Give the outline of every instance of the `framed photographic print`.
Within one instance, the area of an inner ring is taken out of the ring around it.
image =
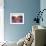
[[[24,24],[24,13],[10,13],[10,24]]]

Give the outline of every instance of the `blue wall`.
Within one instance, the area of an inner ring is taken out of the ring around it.
[[[34,23],[33,22],[34,17],[36,17],[35,11],[36,12],[39,8],[40,10],[40,0],[4,0],[4,21],[5,19],[4,24],[5,28],[4,26],[5,34],[4,32],[5,36],[5,40],[12,41],[17,41],[21,38],[25,36],[31,29],[33,24],[36,24]],[[11,25],[10,22],[10,14],[11,12],[16,13],[24,13],[24,24],[18,25],[14,24],[16,25]]]

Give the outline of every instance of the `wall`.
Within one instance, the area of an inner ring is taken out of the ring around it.
[[[3,1],[5,0],[0,0],[0,42],[4,41],[4,2]]]
[[[43,17],[43,21],[44,22],[40,21],[40,25],[42,25],[46,27],[46,11],[44,11],[42,17]],[[41,0],[40,3],[40,7],[41,11],[44,9],[46,9],[46,0]]]
[[[46,27],[46,11],[45,10],[42,16],[43,17],[43,22],[42,21],[40,21],[40,25],[45,26]],[[40,0],[40,8],[41,10],[46,9],[46,0]],[[45,41],[46,41],[46,40]],[[46,42],[45,42],[46,43]]]
[[[40,0],[4,0],[4,21],[5,19],[4,24],[4,29],[5,33],[4,31],[5,36],[5,40],[12,41],[17,41],[21,38],[25,36],[32,28],[32,25],[36,23],[33,22],[34,17],[38,16],[34,13],[37,12],[38,12],[40,8]],[[16,13],[24,13],[24,24],[18,25],[15,24],[15,25],[10,24],[10,14],[11,12]]]

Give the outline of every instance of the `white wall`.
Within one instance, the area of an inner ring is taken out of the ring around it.
[[[46,9],[46,0],[40,0],[40,7],[41,11],[44,9]],[[40,23],[41,25],[46,26],[46,11],[43,12],[43,17],[44,21],[42,22],[41,20]]]
[[[4,7],[3,9],[4,5],[4,1],[2,0],[0,0],[0,42],[4,41]]]

